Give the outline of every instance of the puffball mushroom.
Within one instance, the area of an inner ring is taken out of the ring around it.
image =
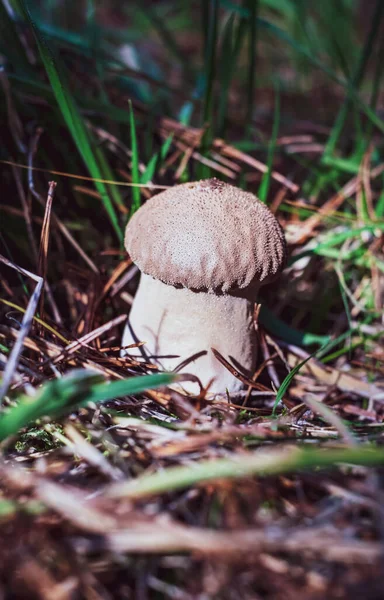
[[[214,393],[237,392],[244,386],[214,356],[212,348],[216,349],[242,373],[250,378],[256,366],[256,334],[253,321],[254,305],[260,285],[272,280],[284,267],[286,256],[285,238],[278,221],[269,209],[251,194],[214,178],[175,186],[151,198],[133,216],[126,227],[125,244],[130,257],[142,272],[139,287],[133,303],[122,341],[123,346],[145,340],[145,351],[163,370],[172,370],[192,356],[198,356],[181,370],[197,375],[204,386],[214,379],[209,391]],[[182,388],[193,393],[199,392],[198,384],[186,381]],[[141,351],[135,347],[134,355]]]

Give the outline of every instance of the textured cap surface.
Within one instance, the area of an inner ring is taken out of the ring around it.
[[[252,194],[215,179],[209,179],[173,187],[151,198],[136,212],[127,225],[125,237],[126,249],[141,271],[168,284],[185,287],[191,289],[226,293],[244,289],[253,283],[269,281],[285,266],[286,250],[284,235],[278,221],[267,207]]]

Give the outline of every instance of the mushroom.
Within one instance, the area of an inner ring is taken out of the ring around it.
[[[125,329],[122,341],[123,346],[145,341],[145,347],[133,349],[136,355],[144,350],[157,365],[166,370],[172,370],[192,356],[192,361],[180,370],[197,375],[204,386],[213,379],[210,391],[214,393],[237,393],[244,385],[217,360],[212,351],[213,347],[247,377],[252,376],[256,362],[256,334],[253,321],[254,305],[260,285],[270,282],[284,267],[286,254],[284,234],[277,220],[270,210],[252,194],[213,178],[175,186],[151,198],[133,216],[126,227],[125,244],[129,255],[142,272],[140,282]],[[193,394],[199,390],[196,382],[186,382],[182,387]]]

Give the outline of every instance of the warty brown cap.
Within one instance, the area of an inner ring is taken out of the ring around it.
[[[286,246],[283,232],[277,220],[270,210],[252,194],[214,178],[175,186],[151,198],[133,216],[126,227],[125,244],[129,255],[143,272],[168,284],[193,290],[226,293],[243,290],[253,284],[264,283],[274,278],[284,267],[286,259]]]

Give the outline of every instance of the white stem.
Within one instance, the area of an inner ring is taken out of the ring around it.
[[[165,370],[173,370],[183,361],[196,354],[204,351],[207,353],[188,364],[182,371],[197,375],[204,386],[214,377],[215,379],[209,390],[214,393],[225,393],[226,389],[231,393],[239,391],[243,386],[215,357],[211,350],[212,346],[249,378],[254,371],[256,359],[256,335],[253,323],[253,302],[247,299],[226,295],[217,296],[211,293],[196,293],[184,288],[176,288],[142,273],[140,284],[136,294],[122,340],[123,347],[141,340],[147,342],[142,348],[131,349],[126,352],[135,356],[143,351]],[[199,390],[197,383],[185,382],[182,388],[196,394]]]

